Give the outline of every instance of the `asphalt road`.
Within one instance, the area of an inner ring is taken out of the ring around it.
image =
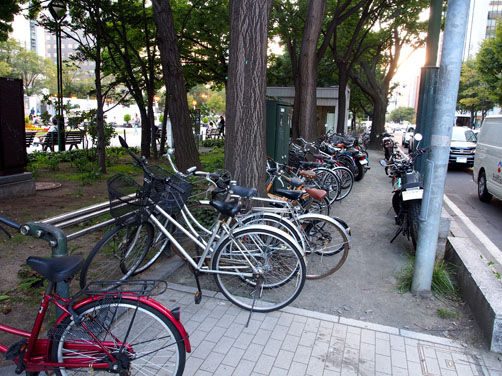
[[[445,206],[449,213],[458,219],[457,223],[468,233],[470,238],[475,244],[477,249],[488,259],[498,263],[502,269],[502,201],[493,198],[489,203],[484,203],[479,200],[477,194],[477,186],[472,179],[472,169],[468,168],[452,168],[450,167],[448,171],[445,188]]]

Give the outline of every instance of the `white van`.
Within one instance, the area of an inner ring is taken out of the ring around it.
[[[502,115],[495,116],[488,116],[484,121],[479,133],[473,169],[473,180],[478,186],[478,194],[480,201],[487,202],[494,196],[502,201]]]

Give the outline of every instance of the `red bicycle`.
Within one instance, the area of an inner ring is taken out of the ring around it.
[[[74,255],[50,258],[29,257],[26,263],[48,281],[42,301],[31,332],[0,324],[0,330],[24,338],[8,347],[0,343],[0,352],[5,353],[6,358],[16,363],[16,374],[38,375],[40,371],[54,371],[56,375],[74,375],[84,373],[96,374],[143,375],[181,375],[184,369],[186,353],[191,351],[188,335],[179,319],[179,307],[170,311],[160,303],[151,298],[153,292],[162,293],[168,287],[164,281],[129,281],[119,284],[115,281],[94,282],[69,299],[57,295],[56,284],[69,281],[83,266],[83,257]],[[60,243],[66,245],[66,238],[63,232],[56,227],[36,222],[20,225],[0,215],[0,222],[19,231],[23,234],[47,240],[53,248]],[[59,309],[60,315],[47,334],[41,335],[41,325],[51,302]],[[114,291],[102,291],[105,284],[114,285]],[[1,230],[11,236],[1,225]]]

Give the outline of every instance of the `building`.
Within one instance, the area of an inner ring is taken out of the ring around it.
[[[463,57],[463,60],[475,57],[484,39],[493,37],[495,33],[497,22],[502,20],[502,0],[471,0],[470,5],[469,17],[466,34]]]

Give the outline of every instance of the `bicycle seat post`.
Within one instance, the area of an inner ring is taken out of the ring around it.
[[[68,256],[67,243],[67,238],[63,230],[52,225],[39,222],[30,222],[20,228],[23,235],[29,235],[35,238],[39,238],[45,240],[50,244],[52,251],[52,257]],[[70,296],[68,284],[65,281],[56,283],[55,292],[62,298],[66,299]],[[63,312],[60,308],[56,307],[56,318],[63,314]]]

